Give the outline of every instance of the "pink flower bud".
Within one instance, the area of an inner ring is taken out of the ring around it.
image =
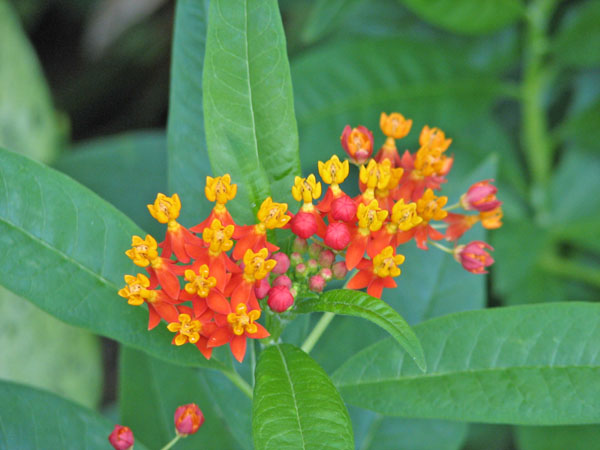
[[[291,289],[292,283],[291,279],[287,276],[285,275],[281,275],[274,279],[273,283],[273,287],[280,286],[284,286]]]
[[[302,253],[306,251],[308,247],[308,244],[306,240],[298,237],[294,240],[293,247],[293,251]]]
[[[303,262],[303,258],[301,254],[297,252],[293,252],[290,256],[291,264],[293,264],[295,266]]]
[[[319,263],[314,259],[309,259],[307,262],[307,267],[309,272],[314,273],[318,270],[319,266]]]
[[[296,266],[296,270],[295,268],[297,274],[300,275],[304,274],[307,270],[307,268],[305,264],[303,263],[301,263]]]
[[[335,260],[335,254],[330,250],[328,249],[323,251],[319,257],[319,264],[323,267],[331,267],[331,266]]]
[[[355,202],[349,196],[345,194],[335,199],[332,203],[331,210],[331,215],[332,219],[341,221],[346,222],[353,222],[356,218],[357,206]]]
[[[317,274],[318,275],[313,275],[309,280],[309,288],[311,291],[319,293],[323,291],[324,288],[326,283],[324,278],[322,276]]]
[[[286,273],[290,266],[290,259],[285,253],[279,252],[274,254],[270,257],[275,260],[277,263],[271,272],[278,274],[282,274]]]
[[[287,286],[275,286],[269,291],[269,295],[267,303],[271,310],[278,313],[283,312],[290,308],[294,302],[294,298],[290,290]]]
[[[196,433],[200,427],[201,427],[205,420],[202,412],[196,404],[192,403],[180,406],[176,410],[174,416],[175,427],[177,432],[182,435],[188,435]]]
[[[339,222],[335,222],[328,225],[324,240],[325,244],[330,247],[336,250],[341,250],[345,248],[349,243],[351,238],[350,231],[347,225],[343,223]]]
[[[315,259],[319,258],[320,255],[323,250],[323,248],[321,244],[317,242],[313,242],[309,247],[308,251],[309,255],[311,258]]]
[[[119,425],[115,425],[114,430],[109,434],[108,440],[115,450],[127,450],[133,447],[134,443],[134,437],[132,432],[129,427]]]
[[[303,211],[299,211],[290,221],[291,228],[292,232],[302,239],[306,239],[314,235],[317,231],[317,222],[315,217],[311,214]]]
[[[455,259],[462,264],[463,268],[470,272],[477,274],[488,273],[485,269],[486,267],[491,265],[494,261],[492,257],[488,254],[486,250],[493,250],[493,248],[487,243],[480,241],[474,241],[466,245],[457,246],[454,251]]]
[[[269,291],[271,287],[268,281],[268,278],[263,278],[263,279],[259,281],[259,283],[258,287],[254,287],[256,298],[261,299],[265,298]]]
[[[344,261],[341,261],[334,263],[332,267],[332,273],[334,278],[340,280],[345,278],[348,272],[348,270]]]
[[[367,161],[370,157],[373,151],[373,137],[371,132],[365,126],[359,126],[352,129],[348,124],[344,129],[341,138],[340,137],[342,147],[348,155],[351,162],[360,165]]]
[[[320,274],[326,282],[332,279],[333,273],[332,275],[332,270],[328,268],[323,268],[320,272]]]
[[[463,208],[467,210],[476,210],[482,212],[490,211],[498,207],[503,203],[497,199],[496,196],[497,188],[491,184],[489,184],[495,180],[490,179],[475,183],[470,187],[466,193],[461,196],[460,203]]]

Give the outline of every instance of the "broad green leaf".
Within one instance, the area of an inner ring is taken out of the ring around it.
[[[253,414],[252,422],[254,443],[257,450],[268,449],[276,449],[319,448],[325,446],[332,449],[353,449],[354,445],[351,422],[343,401],[327,375],[315,361],[299,349],[289,344],[282,344],[269,347],[261,354],[256,369],[256,381],[254,389]]]
[[[149,213],[146,205],[152,203],[158,192],[166,193],[166,141],[164,132],[133,132],[89,141],[78,145],[69,152],[62,155],[53,166],[87,187],[122,211],[137,223],[144,230],[157,237],[165,232],[165,225],[158,223]],[[193,204],[184,204],[183,210],[193,210],[198,207]],[[206,156],[203,161],[208,162]]]
[[[329,32],[333,31],[353,9],[357,5],[365,0],[317,0],[312,6],[302,33],[302,38],[305,43],[309,44],[318,40]]]
[[[59,136],[55,113],[53,108],[49,90],[35,53],[20,25],[19,20],[8,0],[0,0],[0,146],[16,152],[24,153],[36,159],[47,162],[55,157],[59,143]]]
[[[505,425],[489,424],[470,424],[467,438],[461,450],[479,450],[483,449],[488,450],[505,450],[511,447],[513,439],[512,434],[513,427]]]
[[[0,447],[8,449],[69,449],[78,450],[83,448],[90,449],[105,449],[109,447],[108,437],[114,426],[98,414],[62,398],[46,392],[16,384],[5,382],[0,382],[0,398],[3,406],[0,410]],[[135,448],[142,450],[146,448],[136,441]]]
[[[573,147],[580,149],[599,150],[600,132],[597,127],[598,119],[600,116],[600,101],[597,101],[582,111],[580,111],[567,119],[559,128],[557,134],[561,139],[565,139],[572,144]]]
[[[524,14],[524,8],[521,0],[401,0],[399,1],[424,20],[430,23],[454,32],[464,34],[479,34],[491,32],[516,22]]]
[[[176,4],[175,30],[173,41],[168,126],[168,188],[170,192],[177,192],[182,202],[182,211],[181,216],[183,221],[195,219],[194,209],[207,201],[204,195],[205,177],[210,174],[210,168],[207,163],[206,144],[204,128],[203,97],[202,79],[203,75],[208,8],[208,0],[178,0]]]
[[[297,128],[294,111],[291,81],[286,52],[285,37],[276,0],[213,0],[210,5],[209,20],[203,81],[205,124],[209,157],[215,175],[231,174],[238,187],[237,198],[231,203],[232,211],[239,220],[249,224],[255,222],[254,214],[264,199],[271,195],[276,202],[292,202],[291,189],[295,176],[300,174]]]
[[[316,298],[307,298],[296,304],[296,311],[300,313],[321,312],[331,312],[337,314],[355,316],[371,321],[387,331],[408,353],[422,371],[426,370],[425,358],[419,341],[410,327],[402,317],[384,301],[373,297],[363,292],[344,289],[328,291]]]
[[[0,379],[10,380],[48,390],[90,408],[95,408],[99,403],[102,387],[102,361],[99,342],[97,338],[84,330],[78,329],[63,323],[23,299],[0,287],[0,370]]]
[[[551,47],[554,57],[562,64],[578,67],[583,67],[596,66],[600,64],[600,53],[597,48],[600,46],[600,30],[598,26],[600,19],[600,4],[594,0],[577,5],[573,15],[567,18],[554,39]]]
[[[519,450],[596,450],[600,448],[600,425],[584,425],[580,426],[546,427],[516,427],[516,439]]]
[[[421,341],[429,369],[428,373],[422,375],[413,362],[405,357],[393,340],[387,338],[359,353],[334,373],[333,379],[347,402],[385,414],[402,416],[499,423],[546,425],[595,423],[600,419],[600,385],[595,381],[600,374],[600,328],[598,324],[600,305],[589,303],[558,303],[492,309],[452,314],[425,322],[414,328]]]
[[[178,449],[218,448],[235,449],[251,449],[250,439],[251,427],[250,423],[251,401],[229,381],[223,373],[179,366],[167,363],[126,347],[122,347],[120,356],[119,373],[119,404],[122,422],[130,426],[139,440],[155,448],[161,447],[171,440],[174,434],[174,411],[178,406],[189,403],[196,403],[204,413],[205,423],[196,435],[191,436],[177,444]]]
[[[0,266],[0,283],[65,322],[88,329],[159,357],[185,365],[221,366],[216,360],[206,361],[196,348],[190,345],[179,348],[171,345],[172,334],[163,325],[147,332],[147,312],[142,308],[129,306],[116,292],[124,285],[123,275],[140,272],[123,253],[131,246],[131,235],[144,233],[126,216],[85,188],[64,175],[17,154],[0,149]]]

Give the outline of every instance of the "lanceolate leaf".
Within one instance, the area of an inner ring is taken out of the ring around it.
[[[333,449],[353,449],[354,445],[351,422],[343,401],[327,375],[319,365],[303,351],[289,344],[269,346],[261,355],[256,368],[256,382],[254,390],[253,417],[253,434],[256,450],[269,449],[277,450],[321,448],[325,447]]]
[[[0,410],[0,448],[7,449],[104,449],[110,446],[107,439],[114,426],[101,416],[94,412],[76,405],[62,398],[46,392],[7,382],[0,381],[0,396],[3,406]],[[142,450],[146,448],[136,441],[135,448]]]
[[[176,4],[175,33],[174,32],[169,107],[168,130],[168,185],[169,193],[177,192],[182,202],[182,222],[187,225],[186,221],[199,218],[193,209],[206,202],[204,195],[205,176],[211,172],[206,163],[206,146],[204,126],[202,78],[203,74],[208,8],[208,0],[178,0]]]
[[[116,293],[124,285],[123,274],[135,274],[143,270],[133,265],[123,252],[131,246],[131,235],[145,235],[133,222],[109,204],[66,176],[24,157],[5,150],[0,150],[0,283],[65,322],[88,329],[159,357],[186,365],[221,366],[216,360],[206,361],[196,348],[190,345],[179,348],[171,345],[172,335],[163,324],[151,331],[147,331],[147,313],[144,308],[131,306]]]
[[[276,0],[213,0],[210,5],[204,76],[204,104],[206,135],[210,160],[215,175],[231,174],[233,179],[239,186],[236,200],[231,205],[233,213],[240,220],[252,224],[255,220],[253,213],[267,196],[272,195],[275,201],[289,202],[292,198],[290,190],[295,176],[300,174],[297,133],[290,76],[283,29]]]
[[[404,358],[404,354],[391,339],[383,340],[359,353],[334,373],[333,379],[347,402],[385,414],[401,416],[502,423],[547,425],[560,424],[594,423],[600,421],[600,384],[596,381],[600,375],[600,305],[587,303],[559,303],[530,306],[523,306],[458,313],[425,322],[414,329],[421,340],[430,372],[421,374],[413,362]]]
[[[318,298],[311,298],[303,300],[297,304],[296,310],[301,313],[320,311],[321,312],[332,312],[338,314],[356,316],[372,321],[390,333],[410,355],[421,370],[426,371],[426,363],[421,344],[408,324],[396,311],[385,302],[362,292],[345,289],[327,291]]]
[[[441,27],[457,33],[466,34],[477,34],[490,32],[513,23],[523,14],[524,9],[521,0],[400,0],[404,5],[424,20]]]

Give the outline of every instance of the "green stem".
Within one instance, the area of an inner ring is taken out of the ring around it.
[[[237,372],[233,371],[223,371],[224,375],[246,395],[246,396],[252,400],[253,396],[253,389]]]
[[[325,312],[319,321],[313,329],[301,347],[304,352],[309,353],[314,347],[314,346],[335,316],[335,314],[330,312]]]
[[[559,277],[568,278],[586,283],[592,286],[600,288],[600,270],[592,267],[587,266],[571,261],[559,257],[554,255],[550,255],[543,258],[540,263],[543,269]]]
[[[532,178],[531,192],[533,205],[538,213],[542,212],[545,207],[545,190],[551,171],[552,155],[553,151],[549,134],[547,119],[543,103],[543,95],[548,82],[549,72],[544,60],[548,46],[546,31],[556,0],[532,0],[527,8],[526,33],[524,43],[524,69],[521,96],[523,122],[522,135],[522,143]]]
[[[162,448],[161,450],[167,450],[174,446],[180,439],[183,436],[179,434],[177,434],[172,440],[163,447]]]
[[[454,254],[454,251],[451,249],[434,241],[430,240],[428,240],[428,243],[447,253],[452,254]]]

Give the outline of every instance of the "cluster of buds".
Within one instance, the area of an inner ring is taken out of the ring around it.
[[[176,437],[171,443],[171,446],[177,440],[190,435],[196,433],[203,424],[205,419],[203,413],[195,403],[183,405],[178,407],[174,414],[174,421]],[[116,424],[108,437],[109,442],[115,450],[129,450],[133,448],[134,444],[134,436],[132,431],[129,427]]]
[[[168,322],[167,328],[174,333],[173,344],[180,346],[189,343],[194,344],[208,360],[211,356],[213,348],[228,344],[234,357],[241,362],[245,356],[247,339],[260,339],[269,336],[267,330],[257,321],[261,315],[261,308],[256,295],[263,281],[278,263],[268,256],[279,248],[268,241],[267,231],[286,226],[291,217],[286,213],[288,205],[274,202],[270,197],[263,202],[257,214],[258,224],[243,227],[235,223],[225,205],[236,196],[237,189],[229,175],[219,177],[207,177],[205,192],[207,199],[216,203],[208,217],[198,225],[188,229],[177,222],[182,207],[177,193],[170,197],[158,193],[154,203],[147,206],[150,214],[167,228],[165,239],[159,245],[150,234],[144,238],[133,236],[131,249],[126,252],[136,265],[145,268],[148,275],[125,275],[126,286],[118,292],[133,305],[147,304],[149,313],[148,329],[154,328],[163,319]]]

